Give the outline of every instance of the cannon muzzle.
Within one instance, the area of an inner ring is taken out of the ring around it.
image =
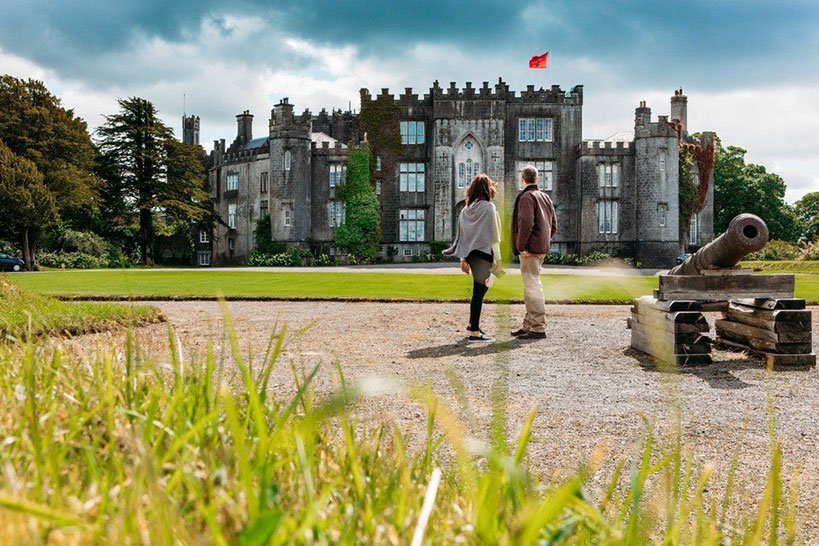
[[[716,239],[704,246],[691,256],[683,263],[670,270],[668,275],[698,275],[705,270],[734,267],[745,256],[764,247],[768,240],[768,228],[764,221],[756,215],[746,213],[736,216],[730,223],[726,231]]]

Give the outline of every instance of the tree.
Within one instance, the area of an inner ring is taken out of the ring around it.
[[[54,222],[57,215],[57,209],[53,196],[44,183],[44,178],[33,162],[17,155],[0,139],[0,215],[3,219],[2,226],[3,235],[18,241],[23,252],[23,258],[28,270],[32,269],[34,258],[34,249],[36,238],[42,228]]]
[[[746,150],[735,146],[724,148],[718,139],[717,156],[714,171],[714,228],[716,232],[723,232],[734,217],[742,213],[752,213],[762,218],[768,225],[771,239],[778,239],[788,241],[796,241],[800,234],[799,223],[793,208],[784,201],[786,186],[785,182],[779,175],[767,172],[764,166],[745,163]]]
[[[370,163],[371,153],[366,145],[361,148],[352,149],[349,153],[347,161],[347,174],[345,182],[337,188],[336,195],[345,203],[345,220],[335,231],[335,243],[338,248],[359,258],[373,260],[377,257],[381,235],[378,200],[373,186],[370,181]]]
[[[802,231],[802,237],[808,241],[813,241],[819,237],[819,192],[810,192],[805,195],[795,203],[795,212],[800,222]]]
[[[99,143],[102,154],[103,175],[107,181],[106,212],[123,216],[110,221],[126,225],[130,214],[138,218],[139,229],[137,237],[143,263],[152,265],[156,214],[164,214],[167,220],[207,221],[214,213],[205,188],[205,169],[201,147],[182,143],[174,138],[173,131],[159,119],[157,110],[150,101],[135,97],[119,100],[120,112],[106,117],[106,123],[98,129]]]
[[[45,188],[51,194],[61,216],[76,224],[82,224],[96,208],[98,199],[99,181],[94,174],[95,160],[95,148],[87,129],[87,124],[71,110],[63,108],[60,100],[49,92],[42,82],[33,80],[23,80],[7,75],[0,75],[0,137],[14,154],[33,162],[42,175]]]

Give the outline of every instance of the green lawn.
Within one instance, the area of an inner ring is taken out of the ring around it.
[[[819,274],[819,261],[811,261],[794,260],[790,261],[753,261],[741,262],[741,266],[767,273],[781,273],[804,274]]]
[[[7,280],[34,291],[63,297],[166,298],[242,298],[433,300],[468,300],[471,293],[470,277],[462,274],[397,274],[393,273],[283,272],[205,270],[195,271],[104,270],[100,271],[53,271],[30,274],[13,274],[4,276]],[[542,276],[546,300],[565,302],[627,302],[634,297],[651,293],[657,285],[657,277],[585,276],[567,274]],[[522,285],[519,275],[507,275],[498,280],[487,296],[488,301],[521,301]],[[819,301],[819,275],[797,275],[796,295],[812,302]]]
[[[161,271],[108,270],[104,271],[53,271],[30,274],[7,275],[7,280],[37,292],[65,297],[84,296],[151,298],[199,297],[254,298],[295,298],[422,300],[468,300],[471,294],[471,279],[465,275],[313,272],[209,271]],[[625,302],[638,295],[651,293],[657,282],[655,277],[594,277],[570,275],[545,275],[543,281],[546,298],[553,301]],[[522,300],[522,285],[519,275],[507,275],[498,280],[486,298],[492,301]]]

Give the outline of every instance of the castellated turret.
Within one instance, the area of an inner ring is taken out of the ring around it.
[[[669,122],[667,116],[659,116],[656,122],[651,122],[651,111],[643,100],[635,111],[635,185],[636,243],[638,256],[656,256],[655,263],[674,263],[674,259],[681,251],[679,232],[679,136],[675,129]]]
[[[187,144],[197,145],[199,144],[200,126],[200,117],[195,115],[188,116],[183,114],[183,142]]]
[[[306,110],[301,116],[294,115],[294,108],[285,97],[272,109],[269,129],[270,141],[270,208],[272,236],[274,240],[291,243],[302,243],[311,237],[311,114]]]

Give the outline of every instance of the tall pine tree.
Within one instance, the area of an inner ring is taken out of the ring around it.
[[[132,214],[138,218],[138,240],[143,264],[153,264],[153,248],[155,236],[155,215],[162,214],[167,218],[201,222],[211,217],[212,210],[205,187],[205,172],[201,147],[181,143],[174,138],[173,131],[159,119],[157,110],[150,101],[136,97],[118,100],[120,111],[106,118],[106,123],[98,128],[99,145],[102,153],[103,175],[107,180],[108,212],[120,215]],[[111,222],[127,223],[127,218],[110,218]]]

